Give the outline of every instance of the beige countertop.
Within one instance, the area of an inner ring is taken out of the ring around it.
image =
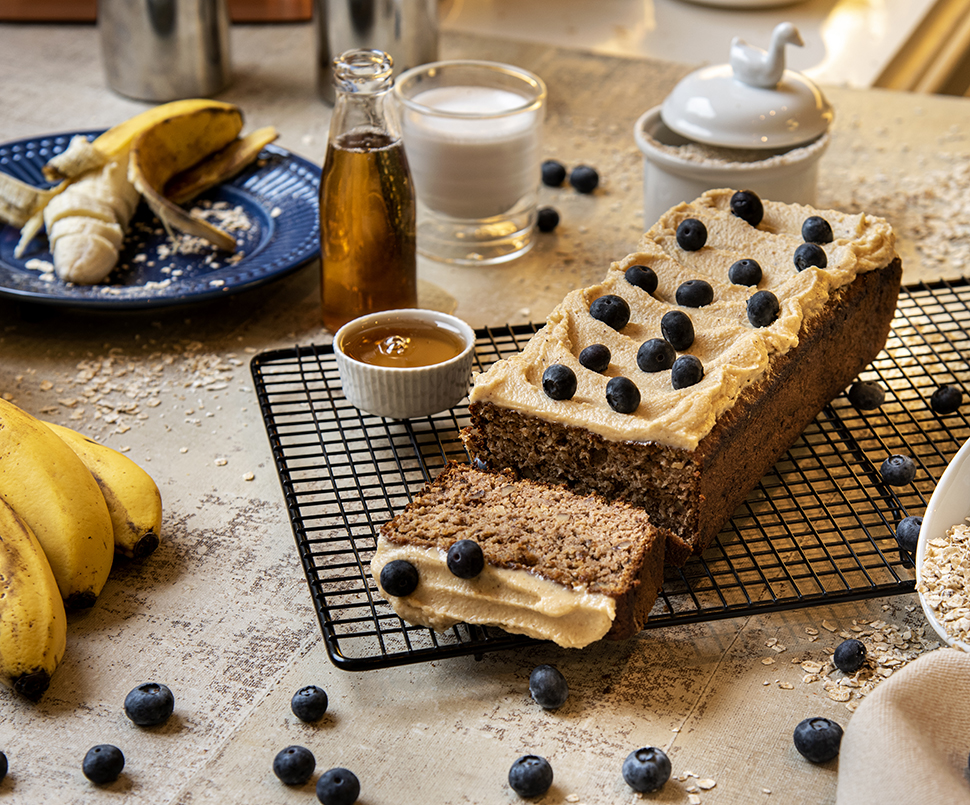
[[[11,762],[0,795],[9,802],[280,803],[313,801],[312,787],[286,788],[271,773],[272,758],[284,746],[301,743],[315,752],[319,772],[336,765],[353,769],[362,782],[361,804],[518,802],[506,783],[507,768],[522,753],[543,754],[554,766],[557,781],[543,803],[640,802],[619,776],[625,754],[643,745],[661,746],[672,757],[674,779],[650,802],[755,803],[834,802],[838,763],[811,766],[792,749],[791,731],[801,718],[822,714],[847,724],[852,711],[826,694],[822,681],[806,681],[801,661],[825,661],[845,631],[916,630],[924,624],[914,595],[646,631],[629,642],[568,651],[549,646],[359,673],[336,670],[328,659],[296,550],[248,366],[251,356],[268,349],[327,341],[318,319],[318,266],[314,264],[261,290],[202,305],[132,314],[86,313],[0,301],[0,394],[35,413],[72,425],[126,451],[156,477],[166,505],[161,548],[142,564],[118,564],[94,610],[70,620],[67,656],[38,706],[0,690],[0,746]],[[500,268],[461,269],[421,262],[421,279],[455,300],[457,314],[477,326],[540,320],[568,289],[598,279],[610,261],[631,251],[642,229],[640,156],[631,136],[634,119],[661,99],[689,67],[447,34],[441,54],[500,58],[536,70],[550,85],[547,155],[597,166],[604,182],[592,197],[544,189],[544,201],[558,206],[564,222],[525,258]],[[838,118],[831,148],[822,161],[820,205],[858,206],[891,215],[900,231],[908,280],[959,275],[970,245],[964,223],[968,100],[832,89]],[[145,107],[106,90],[93,27],[0,25],[0,141],[112,124]],[[310,26],[237,26],[233,31],[234,84],[222,97],[243,106],[249,128],[272,123],[281,131],[280,145],[319,163],[324,158],[329,112],[314,96]],[[120,706],[129,689],[148,679],[167,683],[176,695],[176,717],[158,730],[138,730],[125,719]],[[542,712],[527,695],[528,673],[540,661],[558,665],[571,684],[571,700],[557,713]],[[79,772],[84,751],[98,742],[120,745],[128,761],[122,779],[101,791]],[[303,725],[288,712],[291,693],[311,682],[329,691],[331,709],[320,725]],[[691,791],[701,778],[717,784]]]

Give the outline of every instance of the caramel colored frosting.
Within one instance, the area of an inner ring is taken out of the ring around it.
[[[764,201],[764,218],[756,228],[730,212],[731,189],[711,190],[693,202],[672,207],[643,237],[636,253],[612,264],[602,283],[571,292],[548,318],[546,323],[521,352],[498,362],[475,379],[470,401],[489,402],[562,424],[588,429],[612,441],[648,441],[692,451],[711,430],[718,416],[731,407],[743,389],[763,375],[773,355],[781,355],[797,345],[802,324],[824,305],[834,290],[852,282],[859,274],[886,266],[895,256],[893,229],[884,219]],[[635,359],[641,343],[661,336],[660,319],[670,310],[683,310],[692,320],[696,341],[685,351],[702,361],[705,376],[698,384],[677,390],[671,384],[670,371],[642,372]],[[833,228],[833,242],[821,245],[827,256],[827,268],[811,267],[799,272],[793,262],[793,253],[802,242],[801,225],[812,214],[825,218]],[[631,308],[631,320],[619,333],[589,314],[590,303],[607,293],[623,297]],[[547,367],[558,362],[572,369],[578,381],[577,393],[569,400],[555,401],[542,392],[542,374]],[[641,395],[640,407],[630,415],[616,412],[607,403],[605,393],[607,381],[621,374],[635,383]],[[777,321],[766,327],[755,327],[747,320],[747,298],[760,289],[773,292],[781,305]],[[701,308],[681,307],[675,301],[676,290],[684,281],[704,279],[714,288],[714,302]],[[675,232],[685,218],[698,218],[708,229],[707,245],[691,253],[678,247]],[[764,275],[756,288],[732,284],[727,277],[731,264],[746,258],[757,260]],[[577,360],[582,349],[594,343],[604,344],[611,352],[611,363],[603,375],[585,368]],[[658,276],[659,286],[651,295],[627,282],[623,273],[632,265],[648,265]]]
[[[563,647],[580,648],[602,638],[609,630],[615,616],[615,600],[609,596],[559,584],[527,571],[501,568],[486,564],[482,573],[473,579],[460,579],[448,570],[445,552],[439,549],[392,543],[381,536],[371,567],[373,578],[379,579],[382,568],[393,559],[409,561],[418,571],[421,582],[413,593],[404,597],[386,596],[397,614],[406,621],[423,625],[438,631],[443,631],[461,622],[479,625],[498,625],[506,631],[552,641]]]

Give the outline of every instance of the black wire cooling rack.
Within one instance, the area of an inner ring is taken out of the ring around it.
[[[646,627],[653,628],[913,591],[914,575],[909,559],[900,555],[894,537],[895,526],[906,514],[922,514],[938,478],[970,432],[966,407],[946,417],[933,412],[928,397],[940,384],[953,383],[968,388],[970,286],[964,281],[903,287],[888,344],[861,378],[880,381],[888,395],[878,410],[858,411],[842,396],[829,404],[739,508],[712,546],[681,569],[667,568],[663,588]],[[330,345],[271,351],[254,357],[251,369],[300,555],[331,660],[341,669],[365,670],[527,645],[530,640],[494,629],[461,624],[442,634],[401,621],[383,598],[368,571],[379,529],[452,459],[468,460],[458,433],[469,421],[465,404],[435,416],[397,422],[361,413],[344,399]],[[479,330],[475,354],[479,370],[520,349],[536,329],[531,325]],[[879,464],[893,453],[908,453],[919,466],[915,482],[900,489],[881,482]]]

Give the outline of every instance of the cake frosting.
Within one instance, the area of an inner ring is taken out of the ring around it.
[[[851,283],[861,274],[887,265],[895,256],[893,230],[886,220],[861,213],[854,215],[765,201],[763,220],[754,228],[729,210],[733,190],[710,191],[693,202],[672,207],[641,240],[638,251],[612,264],[603,282],[568,294],[522,351],[498,362],[475,379],[469,401],[515,409],[558,424],[583,428],[612,441],[651,442],[692,451],[746,387],[764,374],[772,357],[795,347],[803,322],[825,304],[835,290]],[[636,352],[645,340],[661,337],[660,321],[664,314],[674,309],[687,310],[694,326],[695,341],[685,352],[700,359],[705,371],[699,384],[680,389],[672,388],[669,372],[646,373],[637,369]],[[780,303],[779,317],[767,327],[755,327],[748,321],[746,305],[755,288],[730,283],[727,268],[742,258],[758,261],[764,274],[756,289],[771,291]],[[809,215],[824,216],[833,229],[833,241],[822,245],[828,265],[797,271],[791,256],[802,242],[801,225]],[[630,322],[619,332],[589,314],[591,302],[609,293],[624,298],[631,308]],[[640,405],[633,414],[618,413],[607,404],[605,390],[609,379],[621,374],[633,381],[640,393]],[[578,389],[568,402],[551,399],[542,389],[543,370],[554,363],[574,370]],[[714,288],[714,302],[699,308],[682,308],[675,300],[676,289],[685,281],[704,279]],[[676,227],[688,217],[702,220],[708,232],[705,247],[689,253],[677,246]],[[597,342],[610,348],[611,362],[604,374],[580,366],[579,351]],[[629,283],[623,274],[632,265],[650,266],[660,281],[653,294]]]

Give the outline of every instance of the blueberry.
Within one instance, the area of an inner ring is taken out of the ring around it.
[[[763,204],[757,194],[749,190],[735,192],[730,199],[730,209],[733,214],[753,226],[757,226],[761,222],[764,212]]]
[[[569,177],[570,184],[579,192],[585,194],[591,193],[595,190],[599,183],[599,176],[596,170],[591,167],[584,165],[579,165],[572,170]]]
[[[2,752],[0,752],[0,782],[2,782],[6,775],[8,770],[8,761],[6,755]]]
[[[666,339],[656,338],[645,341],[638,350],[636,359],[638,367],[643,371],[650,373],[667,370],[671,368],[676,357],[675,349]]]
[[[585,368],[598,373],[602,373],[606,371],[609,365],[611,358],[611,352],[605,345],[596,343],[586,347],[579,353],[579,362]]]
[[[313,773],[316,764],[314,756],[307,748],[297,745],[292,745],[285,748],[278,753],[273,762],[273,771],[280,781],[287,785],[301,785],[307,781]]]
[[[911,457],[895,454],[886,459],[881,465],[880,472],[884,482],[892,486],[905,486],[913,481],[917,470],[916,465]]]
[[[529,689],[533,700],[543,708],[549,710],[560,708],[566,701],[568,696],[568,685],[566,679],[558,669],[548,664],[538,665],[531,673],[529,680]]]
[[[291,709],[294,715],[303,722],[311,723],[319,721],[324,715],[328,708],[328,696],[323,689],[315,685],[308,685],[299,689],[291,698]]]
[[[917,516],[907,516],[900,521],[896,528],[895,539],[901,550],[911,559],[915,557],[916,550],[923,520],[923,517]]]
[[[344,768],[332,768],[320,776],[316,786],[316,796],[323,805],[352,805],[356,802],[360,792],[360,782],[354,773]]]
[[[696,251],[702,248],[706,244],[707,238],[707,230],[704,224],[699,220],[692,218],[686,218],[678,226],[676,232],[676,239],[679,246],[686,251]]]
[[[483,571],[485,564],[484,555],[480,545],[475,541],[467,539],[461,539],[452,544],[447,553],[446,561],[449,571],[458,578],[467,579],[475,578]]]
[[[563,364],[552,364],[543,371],[542,382],[542,387],[545,394],[553,400],[569,400],[577,391],[577,379],[573,370]]]
[[[847,397],[850,403],[856,408],[860,410],[870,410],[879,408],[883,403],[885,399],[885,392],[881,385],[873,381],[856,381],[849,389]]]
[[[835,758],[839,753],[843,731],[840,725],[830,719],[822,717],[806,718],[796,726],[793,737],[795,747],[800,754],[813,763],[823,763]]]
[[[777,320],[780,312],[780,304],[775,294],[767,290],[762,290],[752,294],[747,303],[747,315],[751,324],[756,327],[767,327]]]
[[[661,318],[661,332],[663,336],[676,350],[683,351],[689,348],[693,344],[695,336],[693,325],[689,316],[681,311],[670,311]]]
[[[560,221],[559,213],[553,207],[541,207],[537,213],[537,227],[540,231],[545,233],[552,232],[558,225]]]
[[[99,785],[107,784],[117,780],[125,765],[124,755],[118,747],[106,744],[93,746],[86,754],[82,763],[82,770],[85,776],[92,782]]]
[[[627,784],[634,790],[641,793],[653,792],[664,786],[671,774],[671,763],[664,751],[656,747],[644,747],[630,753],[623,762],[622,769],[622,775]]]
[[[527,798],[541,796],[551,787],[553,780],[553,771],[551,766],[545,758],[534,755],[526,755],[517,759],[512,765],[509,771],[508,778],[509,785],[520,797]]]
[[[677,358],[672,367],[671,374],[671,381],[674,389],[682,389],[696,384],[700,382],[704,375],[703,365],[699,359],[692,355],[684,355]]]
[[[402,559],[389,561],[382,569],[380,575],[380,586],[388,595],[396,597],[403,597],[411,594],[417,588],[419,581],[419,574],[417,568],[411,563]]]
[[[545,160],[541,166],[541,174],[543,184],[550,187],[560,187],[566,178],[566,169],[558,160]]]
[[[606,392],[606,399],[611,408],[619,413],[629,414],[635,412],[639,406],[641,397],[638,389],[634,383],[627,378],[619,376],[613,378],[607,383]]]
[[[658,285],[658,279],[656,274],[653,269],[647,266],[639,265],[633,265],[628,268],[624,275],[627,282],[645,291],[646,293],[651,294],[655,291]]]
[[[748,286],[756,286],[762,279],[763,273],[759,263],[752,259],[746,258],[736,261],[729,269],[728,276],[730,281],[734,284]]]
[[[810,216],[802,223],[801,232],[804,241],[814,243],[830,243],[833,239],[833,231],[828,221],[819,216]]]
[[[592,317],[606,324],[617,331],[621,331],[629,322],[631,313],[628,303],[621,297],[614,295],[605,295],[596,299],[590,306],[589,312]]]
[[[174,697],[170,689],[162,683],[146,683],[138,686],[128,693],[124,702],[124,711],[128,718],[138,726],[155,726],[163,723],[172,715],[174,708]]]
[[[798,271],[811,267],[825,268],[827,264],[827,256],[823,249],[815,243],[803,243],[795,250],[793,261]]]
[[[931,397],[930,402],[932,409],[937,413],[943,415],[951,414],[958,410],[963,401],[963,396],[962,391],[958,386],[952,385],[942,385],[934,391]]]
[[[687,307],[699,308],[708,305],[713,301],[714,295],[713,288],[707,281],[695,279],[685,281],[677,288],[675,296],[678,304]]]
[[[866,658],[866,649],[864,644],[860,641],[853,638],[843,640],[836,649],[834,653],[833,660],[836,667],[844,673],[849,674],[855,673],[864,665]]]

